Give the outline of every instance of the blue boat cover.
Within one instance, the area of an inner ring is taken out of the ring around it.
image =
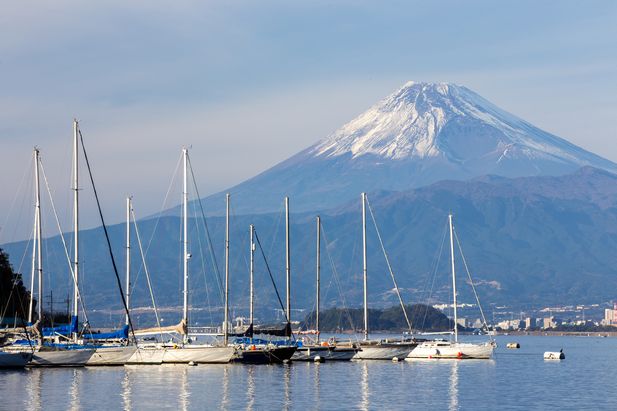
[[[128,339],[129,326],[125,325],[123,328],[107,333],[84,333],[83,338],[91,340],[99,340],[122,339]]]
[[[58,335],[58,334],[66,336],[70,336],[73,333],[78,333],[78,320],[76,316],[71,316],[71,324],[65,324],[53,327],[43,327],[42,334],[44,337]]]

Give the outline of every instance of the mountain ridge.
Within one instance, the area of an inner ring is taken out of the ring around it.
[[[334,132],[298,153],[249,179],[226,190],[206,197],[206,203],[223,204],[224,195],[229,192],[236,198],[240,212],[269,212],[279,209],[284,196],[292,197],[294,210],[305,211],[327,209],[352,199],[360,192],[380,189],[401,190],[416,188],[447,179],[464,180],[490,174],[509,177],[568,174],[586,165],[616,173],[617,164],[587,151],[561,138],[546,132],[496,106],[468,88],[447,83],[423,83],[409,82]],[[210,213],[217,214],[216,207],[207,207]]]

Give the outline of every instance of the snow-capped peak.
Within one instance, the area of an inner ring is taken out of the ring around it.
[[[496,162],[512,156],[522,156],[529,159],[549,157],[553,160],[583,165],[589,163],[589,159],[580,158],[590,154],[564,140],[543,131],[515,116],[506,112],[465,87],[448,83],[425,83],[409,81],[402,87],[315,145],[310,152],[315,157],[334,157],[350,154],[353,159],[368,154],[395,160],[412,159],[425,159],[441,156],[464,161],[478,155],[494,157]],[[468,155],[466,144],[481,146],[484,152],[474,151],[473,157]],[[474,141],[460,142],[462,136],[470,137]]]

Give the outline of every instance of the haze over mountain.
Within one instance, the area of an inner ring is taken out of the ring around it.
[[[408,83],[330,135],[297,154],[260,174],[228,190],[235,198],[237,212],[271,211],[280,209],[283,196],[291,196],[294,210],[304,211],[328,208],[357,197],[360,192],[378,190],[404,190],[422,186],[444,179],[463,180],[489,174],[511,177],[566,174],[585,165],[617,173],[617,164],[596,155],[542,130],[494,105],[466,87],[445,83]],[[224,192],[208,197],[209,210],[221,209]]]
[[[448,212],[454,212],[457,231],[482,302],[488,307],[492,303],[516,307],[543,306],[554,304],[594,303],[612,300],[617,283],[617,176],[601,170],[585,167],[569,175],[511,178],[486,176],[466,181],[443,181],[421,188],[400,192],[381,191],[369,193],[369,200],[406,302],[447,302],[451,299],[447,245],[443,249],[439,265],[435,271],[436,258],[444,237]],[[324,307],[359,306],[362,301],[360,203],[357,199],[342,206],[321,213],[324,230],[322,257],[322,295]],[[285,288],[284,229],[279,213],[234,216],[231,221],[231,296],[234,315],[246,315],[248,298],[248,225],[254,223],[279,291]],[[140,231],[146,244],[156,228],[147,258],[158,305],[178,307],[182,300],[182,290],[178,217],[168,216],[157,221],[153,219],[140,222]],[[87,308],[120,308],[121,304],[101,229],[83,231],[82,239],[82,290]],[[292,307],[310,310],[314,303],[315,229],[314,213],[291,215],[292,277]],[[217,281],[201,220],[191,219],[190,301],[202,321],[213,316],[200,310],[208,307],[221,307],[220,275]],[[369,302],[374,308],[397,304],[374,228],[368,220]],[[56,237],[45,242],[47,291],[53,288],[56,302],[67,296],[70,283],[60,240]],[[256,255],[256,305],[260,318],[272,315],[278,304],[259,249]],[[135,306],[150,306],[150,300],[139,256],[133,256],[134,292],[131,302]],[[209,225],[215,255],[221,269],[224,253],[224,217],[211,217]],[[121,224],[109,227],[118,260],[122,257],[124,228]],[[474,298],[465,280],[465,272],[459,256],[460,301],[472,303]],[[27,241],[4,246],[14,262],[29,251]],[[170,324],[180,317],[178,312],[163,315]],[[338,280],[333,277],[333,265],[338,273]],[[426,300],[432,288],[432,300]]]
[[[510,115],[466,88],[447,84],[409,83],[336,132],[267,171],[231,189],[234,213],[232,220],[232,302],[236,315],[246,314],[248,226],[254,223],[278,287],[284,287],[284,225],[280,214],[283,196],[290,195],[292,207],[292,307],[311,308],[313,300],[315,214],[322,214],[332,261],[338,272],[338,282],[324,272],[324,306],[357,305],[362,301],[361,277],[359,192],[367,191],[406,302],[424,302],[447,214],[453,211],[467,257],[484,301],[509,305],[598,302],[612,299],[617,285],[617,165]],[[178,216],[170,212],[160,219],[144,219],[139,223],[149,251],[147,257],[159,306],[178,306],[182,298]],[[121,307],[100,227],[82,234],[82,291],[89,308]],[[220,275],[216,276],[198,207],[191,214],[191,305],[221,307]],[[391,305],[396,302],[374,231],[369,240],[370,304]],[[46,241],[46,278],[57,299],[68,295],[69,284],[64,253],[57,237]],[[278,306],[262,260],[256,275],[257,311],[266,317]],[[219,265],[223,258],[224,218],[212,217],[209,221],[213,252]],[[151,304],[139,265],[140,259],[134,256],[135,283],[133,305]],[[14,261],[26,261],[27,241],[4,245]],[[109,228],[117,258],[121,255],[125,228],[118,224]],[[434,288],[433,301],[447,302],[450,298],[446,280],[443,287]],[[220,210],[225,198],[220,194],[208,197],[205,206]],[[461,289],[461,297],[472,303],[472,296]]]

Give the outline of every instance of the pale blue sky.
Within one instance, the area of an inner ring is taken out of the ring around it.
[[[617,162],[617,2],[609,1],[423,1],[307,1],[130,1],[85,2],[61,0],[42,4],[31,1],[4,3],[0,18],[0,181],[4,194],[0,200],[0,243],[11,240],[15,231],[5,221],[17,221],[11,206],[35,144],[41,147],[60,209],[69,205],[71,119],[80,118],[109,222],[122,220],[124,195],[133,193],[139,215],[158,212],[182,146],[190,144],[202,194],[215,192],[246,179],[324,137],[408,80],[452,82],[465,85],[503,108],[583,147]],[[85,226],[95,225],[94,210],[83,209]]]

